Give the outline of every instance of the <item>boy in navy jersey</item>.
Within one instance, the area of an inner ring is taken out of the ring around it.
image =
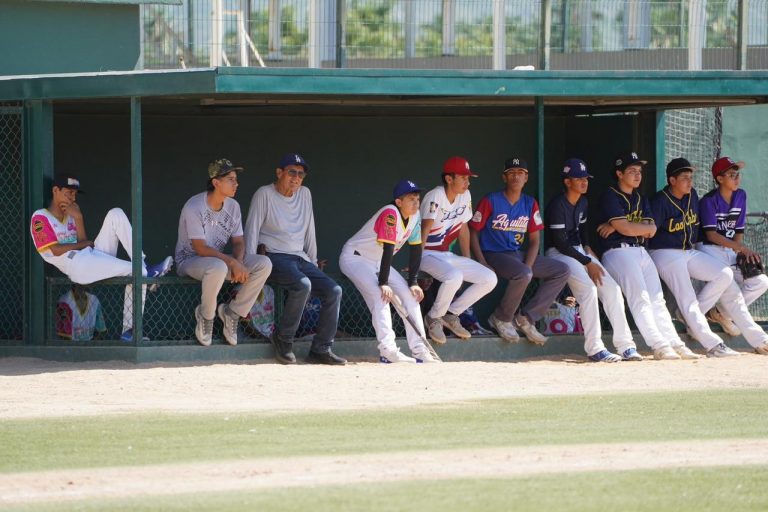
[[[538,344],[544,344],[548,339],[536,330],[534,323],[541,318],[562,289],[569,275],[568,265],[553,259],[538,255],[540,237],[539,233],[544,227],[536,200],[522,191],[528,180],[527,164],[522,158],[510,158],[505,163],[502,178],[506,188],[487,195],[481,200],[470,223],[471,243],[473,253],[479,262],[495,271],[499,278],[507,280],[508,284],[503,298],[489,319],[489,323],[505,341],[514,342],[520,340],[516,328],[522,330],[529,341]],[[524,293],[532,278],[540,279],[536,292],[525,305],[517,312]],[[527,234],[529,239],[527,251],[521,251]]]

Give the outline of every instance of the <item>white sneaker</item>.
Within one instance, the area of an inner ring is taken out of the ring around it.
[[[447,328],[451,331],[458,337],[462,339],[467,339],[471,338],[471,333],[464,328],[461,324],[458,316],[453,314],[448,313],[439,319],[439,320],[443,326]]]
[[[432,319],[429,315],[425,315],[424,320],[424,324],[426,328],[428,335],[431,339],[434,342],[441,345],[445,344],[447,340],[444,331],[442,322],[438,319]]]
[[[214,320],[212,319],[208,320],[203,317],[201,310],[202,305],[198,305],[195,309],[195,316],[197,323],[195,329],[195,334],[199,343],[204,346],[210,346],[212,341],[212,333]]]
[[[510,343],[517,343],[521,339],[512,322],[507,322],[499,320],[493,313],[487,320],[492,328],[496,330],[500,337],[504,340]]]
[[[691,349],[684,345],[674,347],[674,351],[679,355],[681,359],[688,360],[698,359],[702,357],[701,355],[694,353]]]
[[[720,312],[716,306],[707,313],[706,318],[709,322],[716,323],[720,325],[725,333],[731,336],[737,336],[741,335],[740,329],[734,324],[732,320]]]
[[[237,345],[238,339],[238,333],[237,333],[240,317],[230,310],[228,304],[221,303],[217,309],[217,315],[223,323],[223,327],[222,331],[226,342],[230,345],[234,346]]]
[[[425,346],[424,348],[413,351],[412,354],[415,359],[416,363],[440,363],[441,361],[433,356],[429,350]]]
[[[712,348],[707,352],[707,357],[717,357],[715,358],[728,357],[739,356],[740,354],[732,349],[728,347],[723,343],[719,343]]]
[[[682,357],[671,347],[668,345],[654,350],[654,359],[659,360],[678,360]]]
[[[415,363],[418,361],[411,357],[405,355],[400,352],[398,348],[394,350],[385,350],[380,352],[380,357],[379,359],[381,363],[389,364],[398,363]]]
[[[544,345],[548,339],[548,338],[537,331],[534,325],[529,322],[528,318],[525,315],[519,314],[515,316],[514,320],[517,326],[525,335],[529,342],[539,345]]]
[[[755,352],[758,354],[764,355],[768,355],[768,342],[765,343],[757,347],[755,347]]]

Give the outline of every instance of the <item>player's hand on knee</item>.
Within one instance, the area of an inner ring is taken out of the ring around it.
[[[381,297],[385,304],[391,302],[394,295],[394,293],[391,287],[385,284],[384,285],[380,285],[381,293]]]
[[[423,291],[421,287],[417,285],[412,285],[414,286],[410,286],[410,290],[415,300],[419,303],[423,300],[424,296],[424,295]]]
[[[604,271],[601,266],[593,262],[588,262],[585,266],[590,279],[594,282],[596,286],[602,286],[602,278],[604,275]]]
[[[760,255],[750,249],[746,246],[742,246],[742,248],[737,252],[744,255],[748,262],[753,263],[760,263]]]
[[[607,222],[602,224],[597,227],[597,232],[602,238],[606,238],[612,234],[616,231],[614,227],[609,223]]]
[[[233,260],[230,266],[231,281],[238,283],[243,283],[247,282],[248,278],[248,271],[244,265],[238,260]]]

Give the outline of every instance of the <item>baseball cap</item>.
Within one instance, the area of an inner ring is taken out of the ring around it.
[[[393,190],[393,199],[397,199],[406,194],[413,193],[417,193],[422,191],[422,189],[412,181],[405,179],[398,182],[395,186]]]
[[[528,167],[527,163],[524,159],[517,157],[512,157],[505,160],[503,174],[512,169],[520,169],[524,170],[528,173]]]
[[[279,163],[278,168],[282,169],[289,165],[299,165],[304,168],[305,172],[309,172],[310,168],[305,159],[300,155],[296,153],[289,153],[282,156]]]
[[[53,181],[51,185],[59,188],[67,188],[75,190],[81,193],[86,193],[80,189],[80,182],[78,178],[74,175],[65,173],[55,174]]]
[[[719,176],[728,170],[732,168],[736,168],[740,170],[745,167],[745,163],[742,161],[735,162],[729,157],[725,156],[725,157],[720,158],[713,163],[711,170],[713,178],[715,178]]]
[[[686,159],[681,157],[682,158],[676,158],[672,160],[667,164],[666,169],[666,176],[668,177],[675,176],[679,174],[684,171],[695,171],[695,169],[690,162]]]
[[[472,172],[468,161],[461,157],[455,156],[446,160],[443,165],[443,174],[449,174],[464,175],[474,177],[479,177]]]
[[[645,160],[641,160],[636,152],[630,151],[632,152],[623,153],[617,156],[614,163],[615,170],[624,171],[628,167],[632,165],[639,164],[643,166],[649,163]]]
[[[239,172],[243,171],[243,167],[235,167],[230,160],[222,158],[216,160],[212,162],[208,165],[208,175],[209,179],[217,178],[228,174],[233,171]]]
[[[593,178],[593,176],[589,174],[586,164],[583,160],[576,158],[569,158],[564,164],[561,174],[561,179],[572,178]]]

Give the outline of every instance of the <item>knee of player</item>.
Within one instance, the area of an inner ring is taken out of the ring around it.
[[[304,276],[294,283],[290,288],[294,291],[307,294],[311,293],[312,285],[311,281],[308,277]]]
[[[272,270],[272,262],[268,257],[260,255],[256,257],[255,263],[251,266],[251,275],[269,275]]]
[[[226,263],[221,260],[215,259],[208,267],[205,272],[206,275],[214,276],[215,275],[221,276],[222,280],[227,274],[229,269]]]
[[[555,276],[564,280],[570,277],[571,273],[570,269],[567,264],[561,262],[557,262],[558,266],[554,273]]]
[[[442,280],[443,286],[454,286],[459,287],[463,283],[464,279],[463,273],[456,269],[454,269],[446,275]]]
[[[109,210],[108,211],[106,215],[107,218],[125,218],[127,221],[127,216],[124,211],[120,208],[116,207]]]
[[[719,273],[721,279],[732,280],[733,280],[734,276],[733,271],[729,266],[725,266],[723,267],[722,267]]]
[[[522,269],[518,275],[510,280],[528,283],[532,280],[533,276],[533,270],[526,265],[524,269]]]
[[[498,281],[498,277],[497,277],[496,273],[488,269],[488,270],[485,275],[483,281],[484,282],[488,284],[489,288],[491,288],[495,287]]]

